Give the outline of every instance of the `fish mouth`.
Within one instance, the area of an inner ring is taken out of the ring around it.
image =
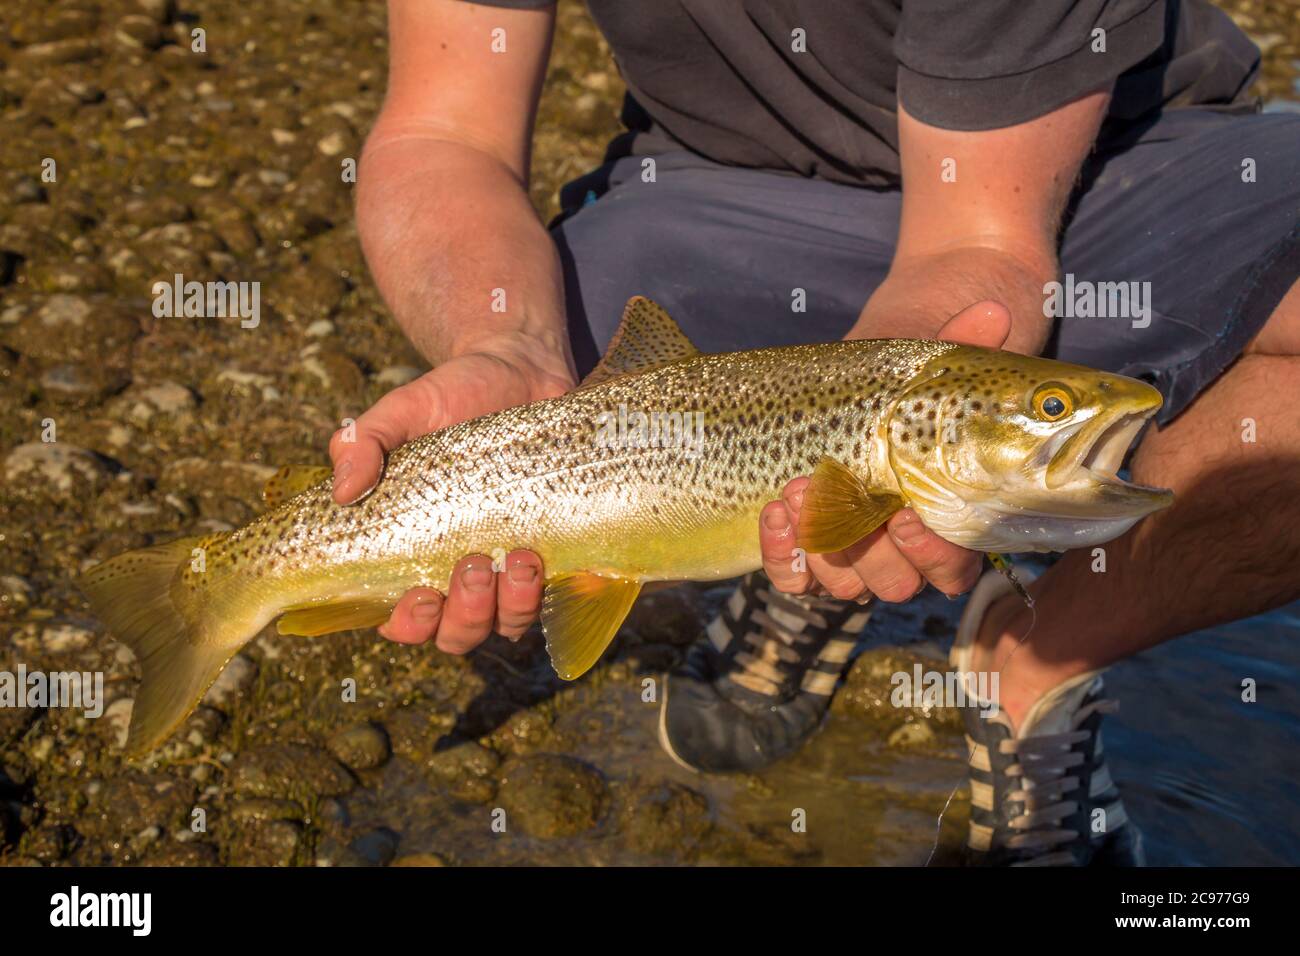
[[[1120,478],[1118,473],[1133,442],[1164,401],[1153,388],[1153,398],[1137,408],[1120,409],[1101,414],[1063,431],[1049,442],[1042,455],[1047,461],[1044,477],[1045,486],[1052,491],[1075,485],[1090,489],[1116,504],[1141,505],[1157,510],[1173,501],[1170,490],[1135,484]]]

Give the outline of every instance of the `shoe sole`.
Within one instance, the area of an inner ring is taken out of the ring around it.
[[[666,718],[669,690],[669,677],[666,672],[663,677],[663,697],[660,708],[658,723],[658,738],[661,748],[676,764],[692,773],[698,774],[703,771],[687,762],[676,752],[669,739],[666,723]]]

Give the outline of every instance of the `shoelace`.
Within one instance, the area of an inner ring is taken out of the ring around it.
[[[750,649],[737,653],[735,660],[742,670],[730,677],[739,685],[768,696],[780,696],[791,678],[796,677],[816,656],[816,652],[824,644],[829,621],[823,612],[838,609],[838,602],[812,597],[795,597],[759,587],[754,593],[763,606],[755,610],[751,618],[760,630],[744,636]],[[812,632],[793,632],[772,619],[764,608],[773,606],[803,621],[812,628]]]
[[[1094,713],[1115,713],[1119,702],[1108,698],[1099,698],[1078,710],[1071,721],[1072,731],[1001,741],[998,746],[1001,753],[1020,758],[1006,769],[1007,776],[1023,778],[1024,786],[1008,793],[1006,800],[1023,803],[1023,812],[1008,822],[1010,827],[1016,832],[1006,839],[1006,848],[1014,850],[1039,851],[1038,855],[1016,862],[1017,866],[1069,865],[1073,861],[1070,852],[1058,848],[1080,836],[1075,830],[1062,828],[1062,821],[1079,809],[1079,800],[1064,798],[1081,787],[1080,777],[1066,772],[1086,762],[1085,754],[1073,751],[1074,746],[1090,739],[1091,731],[1076,729]]]

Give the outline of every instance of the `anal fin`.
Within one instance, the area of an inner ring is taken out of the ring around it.
[[[553,576],[546,585],[541,616],[547,649],[556,672],[563,680],[574,680],[591,668],[615,636],[641,589],[641,583],[622,578],[604,577],[588,571]]]
[[[810,553],[825,553],[843,550],[860,540],[885,522],[906,504],[900,496],[890,491],[877,492],[846,466],[830,457],[824,457],[816,468],[804,493],[798,520],[797,536],[799,545]]]
[[[342,599],[334,601],[308,604],[287,608],[277,623],[277,632],[283,634],[312,637],[341,631],[378,626],[387,620],[396,602],[390,599]]]

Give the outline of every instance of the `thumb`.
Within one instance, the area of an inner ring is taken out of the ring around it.
[[[386,394],[352,424],[336,431],[330,440],[329,451],[334,467],[333,498],[339,504],[353,503],[377,485],[382,472],[386,453],[429,430],[430,407],[429,396],[411,384],[400,387]]]
[[[1010,335],[1012,319],[1009,310],[1001,303],[991,300],[983,300],[967,307],[947,321],[935,336],[940,340],[960,344],[1000,349]]]

